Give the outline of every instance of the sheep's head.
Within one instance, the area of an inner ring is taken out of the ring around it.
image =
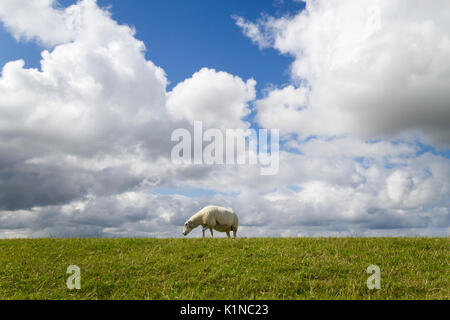
[[[193,229],[192,222],[188,220],[184,225],[183,234],[185,236],[189,234],[192,230]]]

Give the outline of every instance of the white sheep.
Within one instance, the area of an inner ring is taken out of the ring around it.
[[[238,217],[232,210],[221,207],[215,206],[207,206],[194,215],[185,223],[183,231],[184,236],[188,235],[191,231],[201,225],[202,226],[203,238],[205,238],[205,232],[208,228],[210,230],[212,239],[214,237],[213,233],[213,229],[220,232],[226,232],[228,238],[231,238],[230,231],[233,231],[233,237],[236,238],[238,227]]]

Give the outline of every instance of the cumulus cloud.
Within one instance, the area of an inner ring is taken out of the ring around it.
[[[408,30],[392,22],[398,0],[388,4],[380,1],[381,16],[392,29],[391,36],[382,22],[383,32],[369,35],[375,40],[378,55],[369,50],[368,41],[362,38],[359,53],[343,53],[355,45],[353,31],[362,6],[354,3],[350,9],[345,2],[310,2],[305,13],[280,19],[270,18],[248,26],[246,33],[263,47],[271,45],[296,58],[292,68],[293,84],[268,91],[264,98],[254,102],[256,81],[209,68],[202,69],[166,92],[167,77],[164,70],[145,58],[145,44],[137,39],[132,28],[118,23],[92,0],[83,0],[68,8],[60,8],[55,1],[4,1],[0,5],[0,20],[17,39],[38,41],[48,47],[43,51],[40,69],[26,69],[22,60],[10,62],[3,66],[0,81],[0,237],[131,236],[181,237],[180,227],[189,216],[208,203],[234,208],[241,219],[241,236],[351,235],[448,234],[450,198],[450,167],[448,158],[423,151],[411,140],[364,140],[359,137],[385,135],[411,129],[420,130],[444,143],[447,130],[428,118],[420,119],[415,106],[407,113],[400,97],[417,104],[420,91],[410,96],[412,86],[401,82],[413,61],[398,59],[401,53],[412,59],[419,50],[403,48],[405,44],[414,44],[420,32],[413,28],[408,31],[412,40],[397,45],[400,54],[391,47]],[[259,166],[212,165],[178,166],[170,161],[171,133],[175,128],[190,127],[193,120],[202,120],[206,127],[245,128],[252,124],[246,120],[253,102],[257,111],[256,119],[262,127],[284,129],[279,174],[261,177]],[[434,65],[445,60],[445,20],[431,16],[427,35],[433,36],[425,41],[423,72],[410,81],[435,83],[438,72]],[[444,92],[437,86],[426,110],[434,120],[438,116]],[[420,12],[410,11],[409,24],[438,11],[430,4]],[[376,106],[382,115],[376,115],[370,103],[376,96],[382,103]],[[335,33],[322,16],[333,17]],[[329,58],[323,58],[321,50],[329,43]],[[422,86],[424,97],[431,97],[429,86]],[[440,78],[444,87],[447,75],[444,66]],[[397,90],[385,91],[388,83],[396,85]],[[383,116],[398,122],[394,125],[389,120],[381,124]],[[402,124],[415,120],[418,124],[412,127]],[[244,27],[247,21],[237,18],[237,23]],[[440,114],[442,123],[446,121],[446,112]],[[403,112],[405,119],[399,120],[398,112]],[[368,15],[378,12],[370,8]],[[358,68],[368,68],[364,74]]]
[[[213,69],[203,68],[191,77],[178,84],[168,95],[167,108],[173,118],[181,120],[184,119],[192,122],[198,120],[204,121],[205,125],[217,128],[240,128],[244,126],[243,118],[250,114],[248,103],[256,98],[255,90],[256,80],[250,79],[245,82],[240,78],[225,72],[217,71]]]
[[[415,144],[383,141],[373,142],[364,142],[356,138],[318,138],[290,147],[298,152],[282,151],[280,155],[280,170],[277,175],[268,177],[260,176],[257,168],[250,166],[241,166],[234,170],[228,170],[222,167],[209,171],[206,177],[190,176],[183,179],[184,184],[205,189],[213,188],[224,193],[206,197],[212,203],[220,203],[234,208],[239,214],[243,226],[242,233],[251,236],[279,235],[284,232],[288,232],[292,235],[301,234],[310,235],[325,234],[324,230],[345,235],[357,234],[366,235],[375,230],[396,230],[396,234],[425,234],[419,232],[445,234],[448,230],[450,188],[449,190],[450,168],[448,159],[427,153],[417,156],[418,149]]]
[[[302,113],[301,111],[307,107],[309,91],[303,87],[298,89],[291,85],[288,86],[279,90],[270,90],[265,98],[256,101],[255,104],[257,112],[256,119],[261,126],[267,128],[282,128],[285,134],[304,130]]]
[[[213,116],[223,114],[227,126],[247,126],[242,120],[248,113],[248,102],[255,97],[255,81],[251,79],[245,82],[238,77],[211,69],[203,69],[176,87],[169,95],[166,91],[167,80],[164,71],[145,58],[145,44],[134,36],[134,30],[111,19],[111,14],[91,0],[83,0],[68,8],[60,8],[53,1],[4,1],[0,6],[0,18],[12,35],[24,40],[36,40],[54,48],[43,51],[40,69],[26,69],[23,60],[12,61],[3,66],[0,81],[0,211],[3,220],[0,226],[3,236],[29,235],[103,235],[107,234],[128,235],[148,224],[147,234],[163,234],[156,221],[174,212],[194,212],[192,198],[189,204],[166,200],[172,211],[156,210],[168,197],[158,197],[158,201],[140,201],[140,196],[128,197],[129,207],[139,206],[136,218],[141,224],[129,225],[127,207],[118,204],[124,197],[144,188],[147,193],[158,185],[179,187],[184,177],[195,177],[199,179],[208,175],[210,169],[184,168],[175,167],[170,160],[170,135],[175,128],[186,125],[196,116],[210,125],[218,125]],[[173,118],[166,107],[168,97],[172,102],[171,106],[178,109],[180,99],[189,98],[185,106],[193,111],[186,114],[183,107]],[[70,208],[75,208],[71,215],[66,214]],[[189,89],[197,92],[189,97]],[[149,216],[141,212],[153,211]],[[40,17],[38,21],[29,16]]]
[[[286,126],[280,121],[278,126],[305,136],[318,135],[354,134],[364,138],[392,137],[405,132],[423,137],[436,144],[449,146],[450,142],[450,94],[447,88],[450,84],[450,24],[446,14],[450,9],[448,1],[435,1],[431,4],[420,1],[388,0],[370,2],[338,1],[320,1],[307,1],[305,10],[296,15],[278,18],[266,17],[256,23],[238,19],[243,32],[262,47],[270,45],[284,54],[292,55],[295,59],[291,67],[292,80],[302,92],[306,87],[309,91],[307,107],[302,109],[292,104],[292,100],[298,100],[297,104],[304,104],[303,94],[289,89],[277,89],[260,103],[260,119],[281,118],[279,112],[285,105],[289,105],[284,114],[293,115],[298,125],[294,128],[291,121],[286,122]],[[284,96],[271,109],[264,107],[276,95]]]
[[[245,215],[249,222],[259,222],[265,226],[264,230],[278,230],[283,229],[293,234],[312,234],[326,230],[330,232],[340,232],[346,235],[353,234],[363,235],[369,230],[382,230],[403,229],[403,235],[415,230],[414,234],[420,234],[417,230],[434,229],[444,235],[448,233],[450,191],[449,187],[450,169],[448,159],[427,154],[415,158],[405,145],[399,153],[394,147],[387,144],[376,146],[376,153],[371,156],[361,149],[356,153],[361,156],[369,156],[369,158],[355,159],[356,154],[348,155],[343,151],[327,155],[309,153],[305,154],[282,153],[281,160],[284,165],[280,167],[280,174],[271,180],[257,181],[260,185],[264,184],[266,188],[256,187],[249,192],[243,192],[239,195],[236,205]],[[306,148],[317,148],[316,144],[324,144],[330,149],[338,150],[339,141],[321,141],[312,143]],[[248,207],[247,203],[253,203],[252,207]]]
[[[75,5],[67,8],[58,8],[58,4],[56,0],[5,0],[0,3],[0,19],[4,25],[14,36],[18,40],[26,40],[35,39],[46,45],[55,45],[68,42],[74,39],[78,31],[81,27],[81,19],[80,6]]]
[[[165,109],[166,78],[163,70],[144,58],[145,45],[134,37],[134,30],[127,26],[118,25],[107,11],[100,9],[93,0],[84,0],[67,9],[54,8],[51,1],[26,2],[18,1],[25,11],[15,11],[16,6],[9,2],[2,2],[1,8],[8,13],[8,21],[17,15],[18,22],[27,12],[36,11],[36,15],[60,15],[62,10],[76,11],[80,18],[77,32],[70,40],[62,37],[59,44],[51,51],[42,51],[41,70],[24,68],[23,60],[9,62],[3,68],[0,80],[0,148],[1,158],[0,209],[26,209],[36,206],[55,205],[81,198],[89,194],[106,195],[124,191],[157,172],[144,174],[135,168],[145,162],[169,154],[169,147],[160,137],[170,137],[170,132],[175,123],[171,122]],[[50,28],[65,34],[64,26],[72,20],[71,16],[61,15],[61,21],[55,20],[60,25]],[[47,29],[33,29],[33,19],[27,26],[34,30],[36,36],[45,39],[49,34]],[[12,33],[22,32],[23,24],[11,25]]]

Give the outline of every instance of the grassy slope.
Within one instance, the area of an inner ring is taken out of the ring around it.
[[[450,238],[438,239],[363,238],[327,239],[239,239],[234,241],[226,239],[189,239],[155,240],[134,239],[12,240],[0,240],[0,299],[387,299],[449,299],[449,262]],[[66,287],[66,268],[73,263],[81,268],[82,290],[70,292]],[[381,290],[369,291],[366,286],[367,277],[366,269],[371,263],[381,267]]]

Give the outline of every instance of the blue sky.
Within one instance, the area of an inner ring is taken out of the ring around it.
[[[368,6],[362,2],[315,0],[313,7],[295,0],[81,0],[59,0],[60,8],[51,7],[50,1],[2,0],[0,4],[0,65],[23,58],[25,66],[12,62],[0,77],[0,222],[0,237],[44,237],[50,234],[173,237],[185,220],[203,206],[211,204],[231,207],[240,214],[242,236],[367,235],[447,235],[449,230],[450,202],[450,92],[445,84],[450,83],[450,49],[444,45],[450,36],[448,21],[435,6],[412,7],[410,12],[403,11],[401,0],[379,0],[380,7]],[[243,165],[181,165],[171,159],[172,132],[199,120],[208,128],[230,129],[246,127],[249,120],[254,128],[279,129],[283,138],[277,171],[271,176],[260,175],[260,168]],[[42,58],[47,68],[38,73],[28,68],[39,68]],[[143,56],[138,39],[146,45],[147,51]],[[16,41],[12,35],[25,35],[29,38]],[[154,65],[165,70],[167,80]],[[416,28],[431,24],[437,28]],[[135,37],[126,25],[136,29]],[[41,58],[41,52],[46,49],[50,52]],[[234,17],[240,17],[238,26]]]
[[[277,16],[296,13],[304,8],[304,3],[290,1],[258,0],[235,0],[225,1],[203,0],[184,1],[168,0],[164,1],[118,0],[101,0],[97,3],[103,7],[111,6],[112,17],[120,23],[134,26],[137,32],[136,37],[147,45],[147,58],[165,70],[170,82],[169,89],[190,76],[203,67],[213,68],[239,76],[244,79],[256,78],[259,90],[271,85],[283,85],[289,81],[289,67],[293,59],[273,49],[260,50],[249,39],[244,36],[231,16],[236,15],[252,20],[260,18],[262,14]],[[32,42],[18,42],[2,27],[0,34],[0,66],[15,59],[24,59],[28,67],[39,67],[41,47]],[[60,4],[65,7],[77,2],[73,0],[59,0]]]
[[[97,4],[110,10],[113,18],[121,24],[133,26],[136,30],[136,37],[144,42],[147,47],[146,57],[165,70],[169,81],[168,91],[180,82],[188,78],[194,73],[204,67],[212,68],[239,76],[244,79],[254,78],[257,82],[257,97],[262,98],[265,89],[272,86],[281,87],[290,82],[290,68],[293,58],[288,55],[283,55],[273,48],[260,49],[244,36],[232,17],[239,16],[254,22],[265,15],[279,17],[287,15],[292,16],[304,9],[305,3],[288,0],[272,0],[248,1],[236,0],[224,1],[202,0],[186,1],[168,0],[164,1],[116,0],[99,0]],[[43,46],[35,42],[17,41],[1,26],[0,31],[0,65],[13,60],[24,59],[26,67],[39,68]],[[430,152],[450,158],[450,149],[443,147],[435,147],[422,143],[418,143],[419,153]],[[60,5],[64,7],[76,3],[75,0],[59,0]],[[254,112],[246,119],[252,122],[252,127],[258,127],[253,121]]]

